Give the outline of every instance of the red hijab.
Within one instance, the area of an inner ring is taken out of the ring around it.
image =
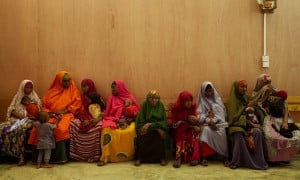
[[[186,101],[191,100],[193,101],[193,97],[191,93],[187,91],[182,91],[179,95],[177,100],[175,104],[173,105],[172,110],[172,116],[173,122],[178,122],[176,121],[182,120],[187,121],[189,115],[197,115],[196,108],[196,106],[194,102],[193,102],[191,107],[190,108],[186,108],[185,103]]]
[[[86,86],[88,87],[88,91],[84,93],[81,95],[82,101],[83,106],[86,108],[91,104],[91,101],[89,97],[87,96],[91,93],[95,93],[100,94],[97,91],[97,90],[93,81],[94,80],[89,79],[85,78],[87,79],[83,79],[81,83],[82,86]]]

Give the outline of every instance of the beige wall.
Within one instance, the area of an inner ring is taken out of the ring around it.
[[[249,92],[253,89],[258,75],[265,72],[272,76],[274,85],[279,88],[286,89],[290,95],[300,95],[299,89],[300,65],[300,22],[300,0],[278,1],[278,7],[273,14],[268,15],[267,28],[268,36],[267,51],[270,56],[270,68],[264,70],[261,66],[261,57],[263,53],[263,17],[255,0],[103,0],[20,0],[16,1],[8,0],[0,0],[0,64],[2,88],[0,90],[0,116],[3,120],[6,109],[22,79],[30,79],[34,81],[38,93],[41,97],[50,85],[56,73],[60,70],[65,70],[69,71],[78,85],[83,78],[88,77],[94,79],[101,94],[106,98],[110,91],[110,84],[115,79],[123,79],[129,88],[141,103],[149,89],[156,89],[160,92],[162,99],[166,104],[175,101],[179,92],[185,89],[191,91],[196,97],[200,84],[206,80],[212,81],[226,100],[233,80],[244,79],[249,81]]]

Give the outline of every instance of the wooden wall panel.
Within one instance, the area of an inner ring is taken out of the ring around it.
[[[261,67],[261,57],[263,53],[263,17],[255,0],[228,0],[224,1],[216,0],[150,0],[50,0],[41,1],[33,0],[22,0],[18,1],[0,0],[0,67],[2,75],[0,81],[5,82],[5,88],[0,88],[0,118],[2,117],[10,100],[15,92],[21,80],[26,78],[34,80],[38,93],[42,96],[49,87],[56,73],[60,70],[68,70],[78,85],[85,76],[94,79],[101,94],[106,98],[110,91],[110,83],[116,79],[123,79],[128,87],[137,97],[139,102],[143,101],[148,90],[157,89],[160,93],[163,101],[167,104],[176,100],[178,93],[183,90],[190,90],[196,97],[201,83],[206,80],[212,81],[215,85],[224,99],[226,99],[233,81],[240,79],[245,79],[249,81],[249,92],[253,89],[258,75],[264,72],[268,73],[272,76],[274,85],[279,88],[286,89],[290,95],[299,95],[300,84],[298,79],[300,75],[298,57],[300,57],[300,25],[298,21],[300,14],[297,8],[300,4],[299,0],[278,1],[278,7],[273,14],[268,15],[267,20],[268,35],[267,40],[268,47],[267,51],[270,56],[270,68],[266,69]]]
[[[18,88],[22,79],[30,79],[36,82],[38,74],[38,68],[37,66],[39,61],[38,56],[38,34],[37,13],[38,9],[36,0],[27,1],[23,0],[18,1],[4,0],[0,0],[0,74],[1,89],[0,92],[0,121],[5,119],[7,108]]]

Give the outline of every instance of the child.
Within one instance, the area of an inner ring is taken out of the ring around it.
[[[255,148],[255,144],[253,134],[253,128],[256,127],[260,126],[258,119],[255,113],[255,108],[253,107],[248,107],[245,109],[246,117],[246,127],[248,135],[245,139],[246,141],[247,146],[249,151],[253,152]]]
[[[38,114],[37,119],[38,120],[34,122],[34,126],[35,126],[37,130],[38,138],[37,148],[39,151],[37,163],[37,168],[38,170],[41,166],[42,158],[44,158],[45,165],[42,167],[49,168],[54,167],[51,165],[49,165],[49,162],[51,154],[51,150],[55,148],[55,141],[53,133],[53,129],[57,127],[55,126],[57,125],[48,123],[49,118],[49,114],[47,112],[43,111],[42,111]],[[59,120],[57,120],[56,124],[57,124]]]
[[[256,115],[255,114],[255,108],[253,107],[248,107],[245,109],[246,113],[247,125],[251,126],[251,124],[259,124],[259,122]]]
[[[21,100],[21,101],[20,105],[16,106],[16,108],[14,111],[23,116],[25,118],[21,119],[13,118],[15,119],[15,123],[6,131],[9,132],[10,132],[16,129],[21,126],[28,121],[30,120],[28,119],[35,119],[35,116],[36,118],[38,111],[39,113],[39,108],[36,104],[32,103],[30,98],[29,97],[25,95]],[[12,118],[11,116],[10,118]]]
[[[118,125],[121,129],[125,129],[134,119],[135,115],[134,114],[133,108],[135,107],[132,104],[132,100],[130,99],[126,99],[124,102],[123,115],[120,119]]]

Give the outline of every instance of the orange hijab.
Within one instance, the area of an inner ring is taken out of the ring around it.
[[[49,112],[55,112],[66,109],[67,108],[71,113],[76,114],[79,112],[82,107],[81,99],[81,95],[79,89],[77,88],[75,83],[73,79],[70,79],[70,84],[68,88],[63,88],[62,83],[63,77],[69,72],[64,71],[60,71],[56,76],[49,89],[44,96],[42,102],[43,100],[43,110]]]

